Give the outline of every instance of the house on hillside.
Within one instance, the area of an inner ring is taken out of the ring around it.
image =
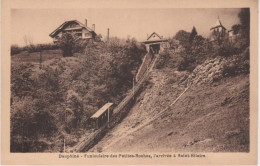
[[[219,42],[223,41],[227,34],[226,28],[223,26],[219,18],[218,18],[214,26],[210,28],[211,33],[210,36],[210,41],[217,41]]]
[[[219,18],[218,18],[215,25],[212,27],[210,29],[211,32],[209,38],[210,42],[218,42],[216,43],[220,44],[225,40],[227,40],[232,43],[233,42],[239,38],[239,32],[237,32],[235,33],[233,29],[229,30],[226,29],[221,22]]]
[[[145,44],[147,52],[151,52],[152,50],[152,52],[157,54],[158,53],[159,53],[165,49],[170,47],[168,40],[163,38],[163,37],[159,35],[155,32],[154,32],[149,36],[147,38],[147,39],[148,40],[141,42]]]
[[[67,33],[67,32],[76,34],[80,39],[88,40],[91,39],[95,39],[96,35],[95,30],[95,24],[92,25],[92,29],[87,26],[87,18],[85,21],[85,24],[83,24],[80,22],[76,20],[66,21],[62,24],[49,35],[49,36],[53,38],[53,42],[55,43],[56,42],[61,38],[63,33]]]

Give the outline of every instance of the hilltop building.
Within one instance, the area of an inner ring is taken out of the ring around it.
[[[222,24],[219,18],[218,18],[215,25],[214,26],[210,28],[211,33],[210,36],[210,41],[219,41],[217,42],[223,41],[223,40],[226,36],[227,34],[226,29]]]
[[[218,44],[222,43],[225,39],[229,40],[230,42],[234,42],[237,38],[239,35],[239,33],[235,34],[234,35],[234,31],[231,29],[232,30],[228,30],[224,27],[219,18],[218,18],[215,25],[212,27],[210,29],[211,32],[209,38],[211,43],[212,42],[217,42]]]
[[[58,41],[59,38],[61,38],[63,33],[67,33],[67,32],[71,33],[75,33],[80,39],[88,40],[91,39],[95,39],[96,35],[95,30],[95,24],[92,25],[92,29],[87,26],[87,18],[85,21],[85,25],[80,22],[76,20],[66,21],[62,24],[49,35],[49,36],[53,38],[53,41],[54,43]]]
[[[169,48],[169,44],[168,40],[163,38],[163,37],[159,35],[155,32],[154,32],[149,36],[147,38],[147,39],[148,40],[141,42],[145,44],[147,52],[151,52],[151,51],[156,54],[161,52],[162,51],[167,48]]]

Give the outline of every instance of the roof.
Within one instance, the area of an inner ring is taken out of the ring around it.
[[[140,42],[145,44],[152,43],[156,43],[163,42],[167,42],[169,40],[165,39],[158,39],[160,40],[156,40],[146,41]]]
[[[97,118],[104,113],[107,109],[113,105],[113,103],[106,103],[103,107],[98,110],[95,114],[90,117],[92,118]]]
[[[218,18],[215,24],[210,30],[211,30],[218,27],[222,27],[222,28],[226,29],[222,24],[219,18]]]
[[[84,28],[91,32],[96,33],[94,31],[80,22],[76,20],[69,20],[71,21],[66,21],[62,24],[49,35],[49,36],[53,37],[64,28],[64,26],[72,22],[74,22],[80,25],[80,27]]]
[[[162,36],[160,36],[155,32],[154,32],[146,39],[148,40],[154,35],[155,35],[160,39],[162,39]]]
[[[162,42],[169,41],[167,39],[163,39],[163,37],[159,35],[155,32],[154,32],[149,36],[148,36],[146,41],[142,41],[141,43],[145,43],[145,44],[149,43]],[[159,39],[148,40],[151,39],[153,36],[158,38]]]

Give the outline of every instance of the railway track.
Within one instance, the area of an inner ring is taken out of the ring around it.
[[[159,55],[155,55],[153,59],[145,72],[136,84],[134,90],[131,90],[128,94],[113,111],[112,120],[116,121],[115,118],[115,116],[121,112],[128,104],[134,97],[140,89],[149,76],[149,74],[152,70],[157,60]],[[99,141],[99,140],[106,131],[107,129],[107,123],[100,128],[97,130],[96,130],[89,135],[76,145],[76,146],[69,150],[67,151],[73,152],[77,152],[88,151],[95,143]]]

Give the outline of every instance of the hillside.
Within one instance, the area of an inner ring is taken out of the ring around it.
[[[220,57],[206,61],[201,65],[197,66],[193,73],[175,71],[169,68],[155,69],[152,73],[146,87],[138,97],[135,104],[129,112],[128,116],[117,126],[107,133],[105,137],[94,147],[89,151],[96,152],[102,148],[102,152],[171,152],[173,151],[178,152],[245,152],[249,152],[249,74],[240,74],[233,76],[224,76],[226,70],[225,65],[231,63],[237,56],[235,57],[222,58]],[[176,101],[176,98],[183,93],[183,95]],[[187,84],[189,88],[184,93]]]
[[[144,47],[140,46],[135,40],[130,39],[127,41],[115,42],[111,39],[110,44],[100,42],[90,43],[80,52],[75,53],[69,57],[63,57],[61,50],[43,50],[41,62],[40,59],[40,52],[33,52],[23,51],[17,54],[12,55],[11,60],[11,152],[59,152],[64,151],[64,142],[67,148],[73,146],[78,142],[82,136],[92,130],[89,119],[93,114],[107,102],[112,102],[116,105],[121,101],[131,87],[134,75],[141,63],[142,57],[145,53]]]

